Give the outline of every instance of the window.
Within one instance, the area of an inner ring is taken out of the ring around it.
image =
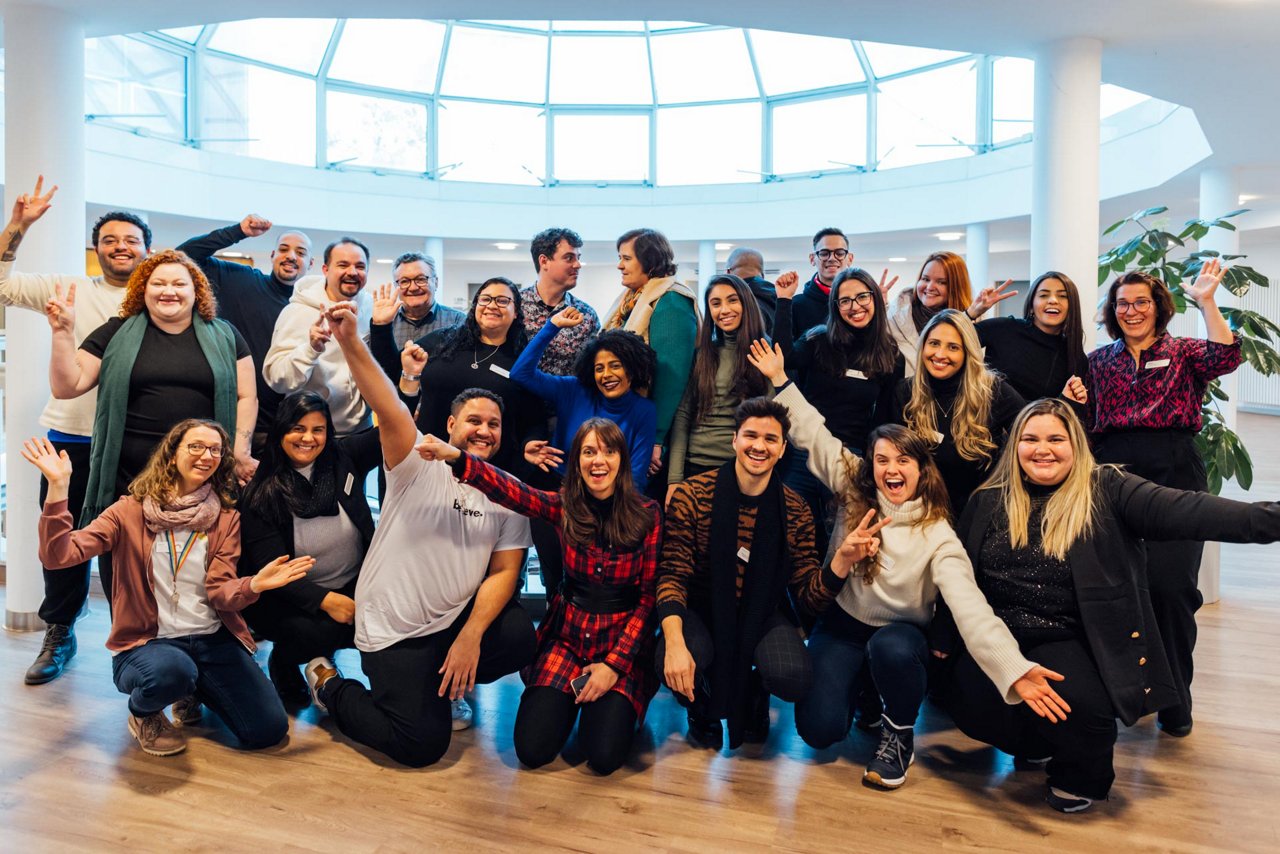
[[[1004,57],[993,61],[992,143],[1001,143],[1016,139],[1031,133],[1034,111],[1034,62],[1027,59]]]
[[[884,77],[958,58],[966,54],[959,52],[864,41],[862,45],[874,75]]]
[[[751,98],[760,97],[742,31],[725,29],[654,36],[650,40],[657,97],[661,103],[680,103]]]
[[[554,115],[554,145],[553,174],[557,181],[637,182],[649,180],[649,116],[645,114],[572,114]]]
[[[85,41],[85,113],[94,120],[130,128],[144,129],[158,135],[181,139],[186,138],[186,59],[179,54],[124,36],[107,37]]]
[[[329,69],[329,77],[379,87],[426,93],[434,92],[446,27],[438,23],[418,20],[367,20],[353,19],[346,22]]]
[[[444,180],[531,185],[541,184],[545,176],[546,148],[546,119],[543,109],[459,101],[441,101],[438,108],[437,177]]]
[[[552,36],[551,41],[550,102],[566,104],[652,104],[653,98],[646,41],[640,37]]]
[[[973,155],[976,136],[976,60],[879,83],[877,142],[880,169],[893,168]]]
[[[544,103],[546,95],[547,57],[547,37],[538,35],[509,32],[456,25],[452,28],[441,88],[441,94],[455,96],[535,103]]]
[[[424,104],[330,90],[326,94],[327,158],[331,164],[346,161],[359,166],[378,167],[424,173],[427,168],[427,109]]]
[[[315,165],[316,94],[314,80],[245,63],[206,56],[202,61],[200,96],[202,108],[198,137],[202,148],[304,165]]]
[[[210,49],[232,54],[310,74],[316,74],[327,48],[335,25],[333,19],[283,19],[262,18],[218,24],[208,43]]]
[[[662,185],[736,183],[756,182],[760,181],[761,139],[758,130],[761,120],[761,107],[759,103],[659,109],[657,112],[657,182]]]
[[[864,166],[866,162],[867,116],[866,95],[857,95],[776,105],[773,109],[773,159],[772,172],[779,175],[848,169],[852,166]]]
[[[757,30],[750,30],[752,50],[765,93],[769,95],[788,93],[861,82],[865,79],[862,68],[852,44],[850,40]]]
[[[1111,84],[1102,84],[1100,94],[1100,118],[1106,119],[1141,102],[1148,100],[1149,96],[1121,87]]]

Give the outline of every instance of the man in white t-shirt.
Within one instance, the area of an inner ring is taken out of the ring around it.
[[[528,520],[491,502],[471,486],[456,482],[448,463],[424,460],[412,450],[422,437],[406,407],[360,337],[354,303],[340,302],[325,310],[328,325],[345,358],[358,390],[377,416],[388,485],[380,522],[362,567],[356,589],[355,640],[370,687],[341,676],[328,658],[312,659],[305,671],[316,705],[330,713],[340,731],[353,740],[379,750],[402,764],[418,768],[437,762],[448,748],[452,732],[451,703],[476,684],[490,682],[532,663],[536,643],[532,621],[514,599],[529,538]],[[447,425],[450,443],[485,460],[497,450],[501,441],[502,413],[500,398],[484,389],[468,389],[455,398]]]

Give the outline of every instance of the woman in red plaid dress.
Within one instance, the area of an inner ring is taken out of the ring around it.
[[[651,667],[655,631],[656,569],[660,532],[658,505],[636,490],[632,477],[627,440],[615,422],[593,417],[581,425],[569,451],[569,472],[559,493],[538,490],[476,458],[429,438],[419,450],[449,460],[458,476],[497,503],[530,517],[545,519],[559,530],[566,573],[538,633],[538,657],[522,674],[527,686],[518,709],[514,738],[517,757],[530,768],[551,763],[561,751],[581,711],[578,736],[591,768],[602,775],[613,773],[628,758],[634,734],[658,685]],[[560,452],[544,447],[547,463]]]

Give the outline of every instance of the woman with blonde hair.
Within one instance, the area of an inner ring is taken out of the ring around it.
[[[1010,424],[1026,402],[1004,379],[986,368],[974,324],[963,312],[945,308],[930,320],[921,334],[915,374],[900,384],[895,407],[901,417],[890,419],[906,425],[932,445],[934,458],[949,494],[953,518],[958,518],[972,492],[984,480],[997,457]]]
[[[240,556],[240,516],[233,508],[236,481],[227,432],[214,421],[185,418],[169,430],[123,496],[81,530],[76,530],[66,502],[73,467],[66,451],[57,452],[46,438],[26,440],[21,454],[47,477],[49,490],[40,523],[40,560],[51,569],[65,568],[107,553],[115,554],[115,582],[107,588],[112,602],[112,622],[107,641],[116,688],[129,696],[128,728],[146,753],[163,757],[184,751],[187,741],[163,711],[172,704],[180,725],[198,720],[200,702],[209,705],[226,723],[245,749],[256,749],[279,743],[287,732],[287,718],[273,687],[251,657],[255,647],[239,610],[257,600],[259,593],[284,586],[304,575],[315,562],[309,557],[276,557],[251,577],[237,578],[236,566]]]
[[[1107,797],[1114,778],[1113,757],[1118,717],[1125,725],[1178,701],[1147,590],[1147,577],[1163,568],[1146,565],[1144,541],[1185,540],[1267,543],[1280,539],[1280,504],[1235,502],[1199,492],[1164,488],[1113,466],[1096,464],[1079,421],[1065,401],[1044,398],[1022,409],[993,475],[972,498],[956,529],[988,601],[1014,635],[1022,652],[1065,676],[1057,688],[1068,706],[1067,720],[1051,725],[1001,701],[1001,697],[979,681],[971,653],[961,653],[953,671],[948,707],[961,731],[1011,754],[1047,762],[1049,805],[1062,812],[1078,812]]]

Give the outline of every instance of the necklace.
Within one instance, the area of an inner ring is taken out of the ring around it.
[[[501,344],[494,347],[492,352],[482,359],[477,357],[477,350],[473,349],[473,361],[470,366],[472,370],[478,370],[481,363],[486,361],[494,356],[500,348]]]

